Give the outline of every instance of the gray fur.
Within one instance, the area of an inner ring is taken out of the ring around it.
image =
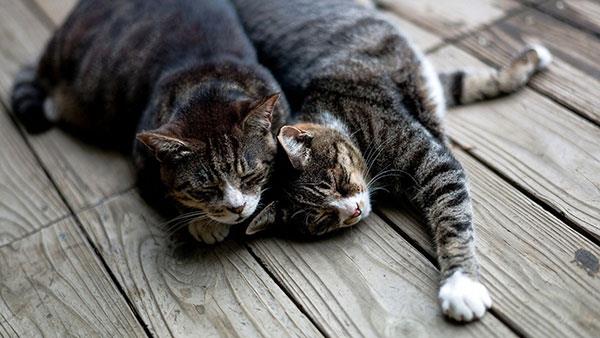
[[[329,113],[345,124],[353,138],[345,140],[356,146],[370,162],[368,176],[374,177],[387,171],[388,175],[380,181],[396,196],[408,196],[423,212],[434,233],[443,280],[459,269],[477,279],[478,267],[474,253],[471,203],[464,170],[445,145],[442,135],[436,134],[439,129],[426,127],[425,116],[434,126],[443,124],[435,115],[437,107],[431,101],[423,83],[420,55],[394,27],[374,11],[366,9],[350,1],[337,0],[325,2],[306,0],[266,0],[262,1],[236,0],[238,11],[249,35],[255,44],[260,58],[272,71],[301,113],[298,118],[302,122],[323,121]],[[309,177],[288,176],[290,182],[282,182],[283,196],[293,195]],[[311,177],[317,182],[324,180],[319,175],[326,163],[314,161],[311,165],[317,168]]]

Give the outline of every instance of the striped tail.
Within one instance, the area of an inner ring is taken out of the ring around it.
[[[471,103],[494,98],[512,93],[525,86],[535,72],[546,68],[550,63],[552,59],[551,53],[544,47],[540,45],[532,45],[527,47],[516,57],[511,61],[510,65],[499,70],[477,71],[473,72],[462,70],[440,74],[440,80],[444,89],[444,94],[446,99],[447,107]]]
[[[36,72],[36,66],[29,65],[22,68],[17,75],[14,82],[11,95],[11,101],[12,111],[24,126],[29,133],[38,133],[47,130],[53,125],[47,118],[44,111],[44,102],[47,94],[45,90],[38,80]]]

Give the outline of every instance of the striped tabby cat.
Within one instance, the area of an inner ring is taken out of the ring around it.
[[[53,36],[36,66],[26,68],[19,74],[12,92],[12,110],[30,132],[40,132],[50,127],[49,109],[44,109],[44,100],[49,96],[60,115],[54,117],[59,123],[97,142],[130,146],[138,131],[133,153],[141,185],[147,196],[159,197],[167,195],[186,214],[178,220],[187,222],[189,230],[196,239],[209,243],[222,240],[228,233],[230,225],[241,222],[254,213],[269,175],[276,150],[275,133],[288,115],[286,101],[279,97],[280,88],[270,73],[258,64],[255,51],[243,30],[232,5],[224,0],[184,0],[172,1],[150,0],[128,0],[106,1],[82,0]]]
[[[438,76],[423,55],[406,41],[399,31],[376,12],[346,0],[315,1],[311,0],[234,0],[241,18],[263,61],[274,72],[291,102],[300,112],[297,124],[283,127],[278,136],[283,158],[276,186],[281,190],[281,197],[260,212],[247,229],[247,234],[261,231],[271,224],[285,222],[302,233],[317,235],[355,224],[371,212],[370,196],[375,182],[380,183],[398,198],[407,197],[421,210],[433,233],[441,272],[440,302],[444,313],[460,322],[482,317],[492,303],[486,288],[478,281],[478,264],[475,256],[471,201],[464,170],[447,147],[442,120],[447,106],[472,102],[512,92],[525,84],[533,72],[549,63],[550,54],[542,47],[527,48],[509,67],[496,72],[457,72]]]

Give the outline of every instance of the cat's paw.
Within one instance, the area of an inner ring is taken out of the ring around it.
[[[188,227],[190,233],[197,241],[202,242],[208,244],[212,244],[220,242],[224,240],[228,236],[231,225],[227,224],[217,223],[214,222],[206,223],[199,221],[191,223]]]
[[[469,321],[481,318],[492,305],[492,301],[486,288],[479,282],[471,278],[460,271],[455,271],[444,283],[441,287],[439,293],[439,299],[441,303],[442,310],[444,314],[458,321]]]
[[[537,70],[543,70],[547,68],[552,61],[553,58],[551,52],[545,47],[541,45],[537,44],[528,45],[524,51],[525,55],[530,53],[534,55],[533,59],[535,60],[535,66]]]

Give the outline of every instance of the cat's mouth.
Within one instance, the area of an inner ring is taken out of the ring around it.
[[[360,193],[337,201],[332,204],[337,208],[339,216],[339,227],[347,227],[355,225],[368,216],[371,210],[370,202],[368,194],[364,193]]]
[[[357,204],[356,208],[351,216],[344,220],[343,223],[346,226],[351,226],[359,222],[362,218],[362,210],[360,206],[360,205]]]

